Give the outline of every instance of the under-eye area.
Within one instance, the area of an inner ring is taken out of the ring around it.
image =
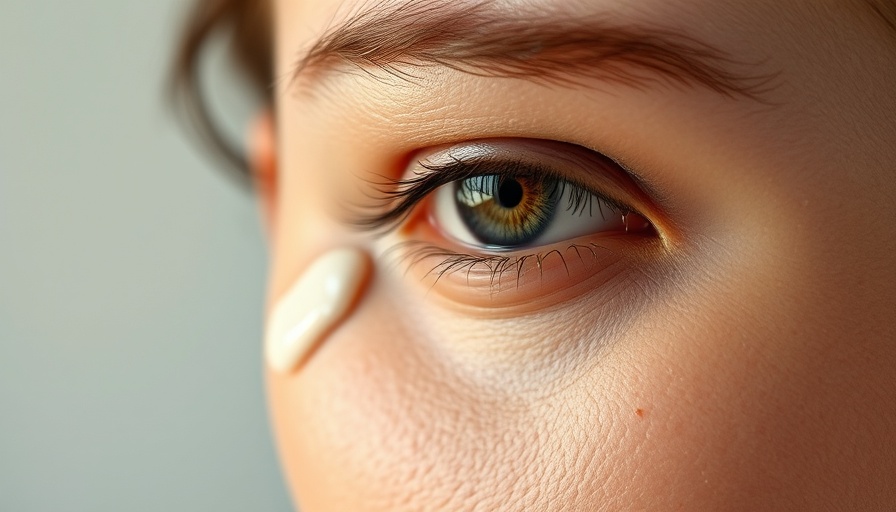
[[[392,265],[403,276],[419,283],[427,294],[435,293],[458,303],[487,308],[503,308],[527,305],[532,307],[517,312],[542,309],[590,292],[601,293],[603,284],[627,274],[636,260],[642,259],[651,246],[641,237],[636,241],[625,241],[616,236],[593,236],[543,247],[536,250],[494,254],[471,254],[433,245],[426,241],[414,240],[393,243],[384,251]]]

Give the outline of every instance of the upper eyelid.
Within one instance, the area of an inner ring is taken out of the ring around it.
[[[609,186],[597,187],[578,177],[547,166],[508,158],[482,157],[465,159],[451,156],[447,150],[440,154],[445,161],[437,164],[437,159],[422,158],[416,162],[425,172],[417,172],[413,177],[400,179],[386,179],[381,182],[372,183],[379,191],[381,204],[372,211],[358,215],[352,223],[360,228],[382,232],[390,230],[402,222],[425,197],[441,186],[473,176],[492,174],[508,174],[533,171],[565,181],[598,197],[609,206],[625,211],[644,212],[630,201],[619,198]],[[592,156],[594,165],[619,167],[622,172],[629,174],[611,159],[595,152]],[[552,157],[576,166],[583,166],[583,162],[561,152],[553,152]],[[547,147],[566,144],[553,141],[535,141],[528,141]],[[488,144],[482,140],[465,145],[454,145],[452,149]],[[582,172],[590,172],[592,178],[601,175],[583,167]],[[606,174],[612,171],[608,168],[604,168]],[[508,169],[508,164],[516,169]],[[385,203],[386,209],[381,208]]]

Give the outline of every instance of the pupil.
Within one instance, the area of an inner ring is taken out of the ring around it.
[[[500,184],[497,196],[498,202],[503,208],[514,208],[521,203],[523,196],[523,187],[518,181],[511,179],[507,179]]]

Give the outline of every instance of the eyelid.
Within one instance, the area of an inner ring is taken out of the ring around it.
[[[379,184],[383,202],[375,213],[361,220],[361,226],[376,229],[400,227],[395,237],[383,238],[383,253],[407,268],[403,275],[415,275],[426,289],[435,290],[451,304],[471,306],[492,313],[502,311],[510,315],[537,310],[603,287],[604,283],[617,278],[645,258],[650,258],[663,243],[653,220],[657,212],[649,198],[639,187],[635,178],[612,159],[578,145],[537,139],[488,139],[434,147],[409,155],[410,163],[401,179]],[[629,211],[641,217],[648,229],[634,231],[600,230],[565,240],[547,241],[542,245],[498,249],[466,244],[445,232],[444,226],[433,217],[434,193],[448,184],[474,176],[498,175],[511,176],[537,175],[565,181],[598,197],[624,215]]]
[[[427,149],[411,156],[412,164],[401,179],[376,184],[380,195],[376,213],[362,214],[355,223],[361,228],[377,231],[388,231],[404,221],[418,203],[439,187],[467,177],[503,172],[507,174],[510,166],[521,170],[543,172],[586,189],[622,210],[629,210],[640,214],[649,220],[653,218],[656,211],[652,201],[636,184],[637,179],[609,157],[577,145],[556,141],[536,139],[482,139],[460,144],[448,144]]]
[[[650,198],[636,185],[636,178],[622,166],[603,154],[572,144],[557,141],[533,139],[487,139],[450,147],[429,153],[422,162],[428,167],[454,161],[499,161],[516,162],[521,165],[547,172],[559,178],[593,191],[623,209],[628,208],[637,211],[643,208],[652,209]]]

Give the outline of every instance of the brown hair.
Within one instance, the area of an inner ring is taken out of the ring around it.
[[[232,63],[239,71],[247,76],[253,89],[267,102],[272,101],[273,63],[273,45],[270,12],[267,0],[199,0],[188,14],[182,38],[174,60],[169,84],[171,97],[177,114],[200,144],[240,181],[246,184],[251,184],[251,173],[246,157],[236,144],[223,135],[207,102],[200,74],[200,66],[205,49],[214,36],[223,35],[228,36],[228,49]]]

